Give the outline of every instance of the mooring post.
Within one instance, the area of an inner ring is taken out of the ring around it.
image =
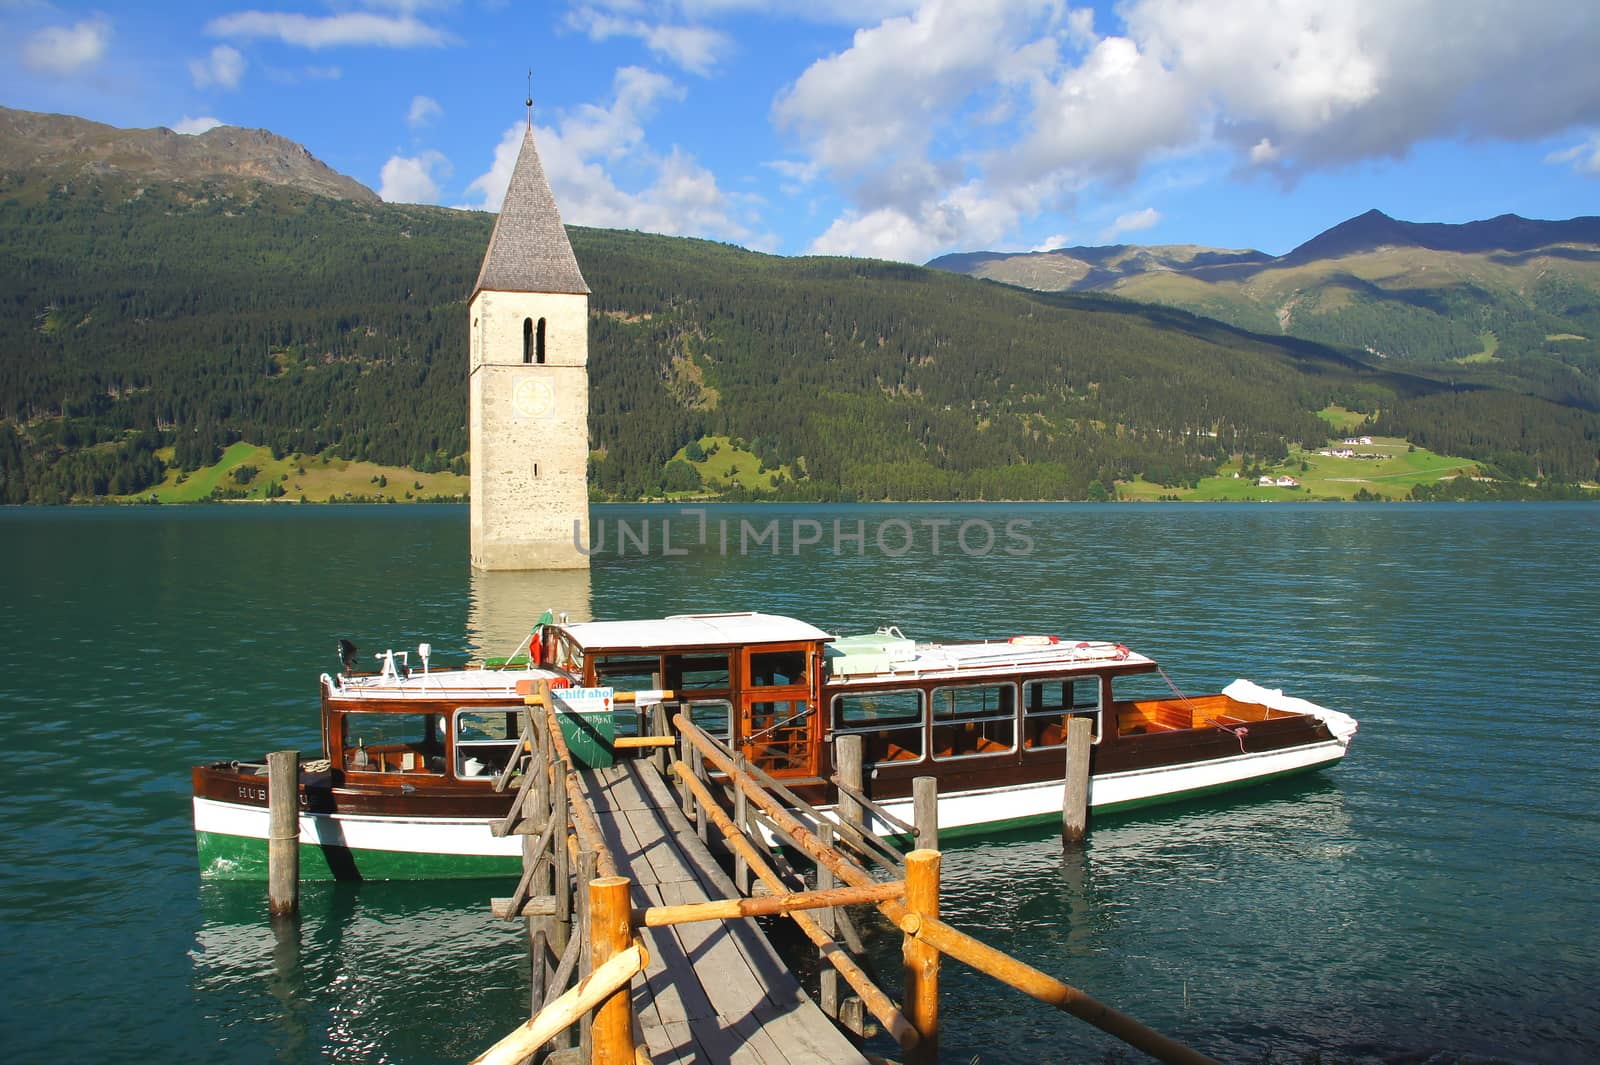
[[[1068,721],[1062,821],[1062,837],[1064,846],[1077,846],[1085,839],[1087,826],[1090,772],[1090,756],[1092,744],[1092,721],[1086,716],[1073,716]]]
[[[273,916],[284,916],[296,913],[298,909],[299,855],[299,753],[295,750],[273,752],[268,755],[268,790],[269,812],[268,845],[269,887],[269,913]]]
[[[591,963],[596,967],[630,947],[632,935],[628,877],[600,877],[589,883]],[[592,1064],[597,1065],[634,1065],[635,1055],[632,1026],[631,991],[625,984],[594,1010]]]
[[[837,770],[840,782],[860,793],[865,794],[863,771],[863,750],[862,737],[857,734],[838,736],[836,743]],[[841,789],[838,799],[837,808],[841,821],[859,828],[864,828],[864,813],[860,803]]]
[[[906,1054],[906,1065],[934,1065],[938,1058],[939,1014],[938,994],[940,955],[938,949],[910,934],[904,937],[903,952],[905,998],[904,1011],[907,1019],[918,1032],[919,1040]],[[919,849],[906,854],[906,888],[905,905],[909,913],[924,918],[937,918],[939,914],[939,883],[941,855],[937,850]]]
[[[937,804],[938,800],[937,779],[931,776],[920,776],[913,779],[913,821],[916,831],[915,846],[919,849],[937,850],[939,846]]]

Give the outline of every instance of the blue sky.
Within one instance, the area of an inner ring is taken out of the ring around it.
[[[0,105],[73,114],[116,125],[199,131],[216,122],[274,130],[392,200],[497,209],[525,118],[526,72],[532,67],[536,141],[566,222],[712,238],[778,254],[835,253],[923,261],[942,252],[1124,242],[1249,247],[1280,254],[1331,225],[1374,207],[1406,220],[1463,222],[1507,212],[1551,219],[1600,212],[1600,17],[1575,0],[1135,0],[1090,6],[1047,0],[544,0],[167,0],[0,0]]]

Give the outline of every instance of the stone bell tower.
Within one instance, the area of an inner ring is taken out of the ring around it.
[[[580,537],[587,537],[588,293],[535,148],[530,121],[470,302],[469,429],[470,465],[470,550],[472,566],[486,571],[587,568],[588,558],[575,547],[574,521],[581,523]]]

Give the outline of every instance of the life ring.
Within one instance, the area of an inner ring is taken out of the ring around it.
[[[1120,644],[1116,644],[1114,650],[1114,659],[1118,661],[1126,660],[1131,655],[1131,650],[1127,646]]]
[[[1015,635],[1008,640],[1009,644],[1014,646],[1029,647],[1043,647],[1055,645],[1060,642],[1058,637],[1051,635]]]

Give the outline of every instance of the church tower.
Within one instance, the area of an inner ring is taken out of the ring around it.
[[[588,382],[588,288],[582,276],[536,152],[530,122],[468,307],[471,326],[469,359],[470,549],[472,567],[485,570],[573,569],[587,567],[588,559],[573,544],[587,544]]]

